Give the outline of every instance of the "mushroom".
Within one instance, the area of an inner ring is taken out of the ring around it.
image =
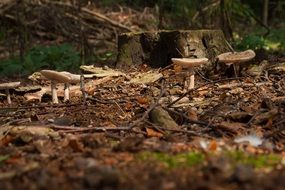
[[[7,82],[9,83],[4,83],[0,84],[0,90],[5,90],[6,96],[7,96],[7,100],[8,104],[11,104],[11,98],[9,90],[17,87],[20,86],[20,82]]]
[[[242,52],[229,52],[218,55],[216,58],[218,62],[223,63],[228,66],[233,65],[234,70],[235,74],[236,77],[237,75],[236,70],[236,66],[242,63],[252,60],[255,56],[256,55],[254,51],[250,49]]]
[[[208,62],[208,59],[206,58],[171,58],[172,62],[177,65],[182,67],[183,68],[187,69],[188,76],[187,77],[185,81],[184,88],[187,88],[187,90],[195,88],[194,87],[194,80],[195,82],[194,73],[194,67],[199,66]]]
[[[68,101],[70,97],[69,98],[70,92],[70,84],[75,84],[81,81],[81,76],[79,75],[73,74],[65,71],[63,72],[59,72],[66,75],[70,78],[69,82],[66,82],[64,85],[64,102]]]
[[[58,99],[56,89],[56,83],[64,83],[64,102],[68,101],[69,99],[69,87],[72,82],[72,84],[80,82],[80,75],[76,75],[65,71],[64,72],[60,72],[51,70],[43,70],[39,72],[48,79],[51,80],[51,88],[52,98],[52,102],[56,104],[58,103]]]

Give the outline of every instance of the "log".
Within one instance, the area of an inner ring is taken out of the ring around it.
[[[199,58],[205,57],[213,61],[218,54],[230,51],[230,48],[221,30],[181,30],[177,31],[169,31],[147,32],[143,32],[135,33],[133,32],[121,34],[118,39],[118,53],[116,65],[119,68],[127,68],[136,64],[146,64],[154,68],[163,67],[171,64],[171,58],[178,57],[176,58],[185,57],[190,58],[194,57]]]

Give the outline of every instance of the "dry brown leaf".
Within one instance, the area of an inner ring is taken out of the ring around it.
[[[133,108],[133,106],[131,102],[127,102],[124,107],[126,111],[131,111]]]
[[[173,68],[176,73],[178,73],[182,72],[182,67],[178,65],[174,64]]]
[[[49,128],[44,126],[14,126],[9,130],[8,134],[14,138],[13,140],[18,139],[20,139],[25,142],[29,142],[35,138],[36,137],[45,137],[58,138],[59,136],[59,134],[52,129]]]
[[[193,109],[189,109],[191,110],[188,110],[188,117],[190,120],[197,121],[198,119],[198,117],[196,111],[193,110]]]
[[[159,138],[163,136],[163,134],[162,133],[149,128],[146,128],[147,136],[150,137],[159,137]]]
[[[216,151],[218,147],[218,142],[216,140],[212,140],[209,144],[208,146],[208,150],[211,151]]]
[[[8,135],[4,136],[4,137],[0,139],[0,148],[2,146],[6,146],[13,141],[13,137],[9,135]]]
[[[141,104],[149,104],[149,99],[148,98],[144,96],[141,96],[136,98],[138,103]]]
[[[69,137],[68,135],[68,142],[67,146],[71,148],[74,152],[83,152],[84,150],[84,146],[80,141],[79,143],[79,139],[78,137],[74,135],[70,135]]]

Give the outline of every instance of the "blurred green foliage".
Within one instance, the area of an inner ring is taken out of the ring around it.
[[[41,46],[37,46],[31,49],[25,54],[24,59],[24,63],[21,63],[19,57],[16,57],[0,62],[0,76],[19,76],[27,75],[39,70],[44,69],[52,69],[60,71],[66,70],[71,71],[75,71],[79,69],[80,63],[80,56],[78,52],[73,49],[71,45],[67,44],[61,44],[63,45],[46,47]]]
[[[162,163],[167,167],[170,168],[181,167],[185,167],[185,166],[189,167],[201,164],[205,161],[205,157],[203,153],[196,152],[192,152],[179,154],[174,155],[165,153],[153,152],[143,152],[139,154],[138,153],[137,158],[140,160],[146,161],[151,160],[156,161]]]
[[[261,37],[263,36],[257,33],[263,30],[262,29],[256,30],[258,31],[253,31],[252,33],[241,38],[237,38],[234,44],[234,47],[239,50],[252,49],[256,50],[257,49],[264,49],[273,52],[281,52],[285,50],[285,28],[281,28],[279,29],[273,29],[271,30],[269,35],[265,37]]]
[[[235,44],[236,48],[240,50],[251,49],[255,50],[258,49],[265,49],[266,45],[264,38],[256,35],[255,34],[251,34],[246,36],[240,40],[238,40]]]
[[[271,168],[283,163],[282,162],[282,156],[275,154],[251,154],[246,152],[238,151],[224,151],[217,154],[213,152],[209,152],[205,154],[201,152],[192,152],[175,154],[155,152],[149,152],[148,151],[137,154],[136,159],[144,161],[150,161],[154,162],[163,163],[166,167],[170,168],[183,167],[189,167],[201,165],[207,161],[209,157],[213,157],[220,158],[224,157],[234,167],[240,164],[248,165],[257,168]]]
[[[276,154],[259,154],[261,155],[250,154],[240,151],[231,151],[224,154],[226,155],[232,159],[236,163],[250,165],[256,168],[269,168],[274,167],[279,164],[282,163],[282,157]]]

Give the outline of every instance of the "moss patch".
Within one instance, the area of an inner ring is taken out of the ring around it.
[[[233,162],[235,163],[239,163],[249,165],[251,165],[256,168],[265,168],[269,167],[270,168],[282,163],[282,157],[278,155],[274,154],[265,154],[259,155],[249,154],[244,152],[238,151],[231,151],[233,152],[228,152],[224,154],[229,157],[230,157]]]
[[[136,155],[136,159],[144,161],[149,161],[162,164],[169,168],[184,167],[188,167],[197,166],[203,164],[207,160],[213,157],[227,157],[234,168],[238,164],[252,165],[255,168],[271,168],[277,166],[278,164],[282,164],[282,157],[278,155],[274,154],[263,154],[258,155],[250,154],[245,152],[237,151],[230,151],[228,152],[223,152],[218,154],[210,153],[205,154],[201,152],[193,152],[177,154],[164,153],[152,152],[143,152]]]
[[[150,161],[150,160],[159,162],[165,164],[168,168],[179,167],[192,166],[201,164],[204,162],[205,158],[204,154],[200,153],[193,152],[180,154],[173,155],[173,154],[164,153],[160,153],[154,152],[155,153],[149,152],[142,152],[144,153],[139,153],[137,156],[138,159],[145,161]]]

